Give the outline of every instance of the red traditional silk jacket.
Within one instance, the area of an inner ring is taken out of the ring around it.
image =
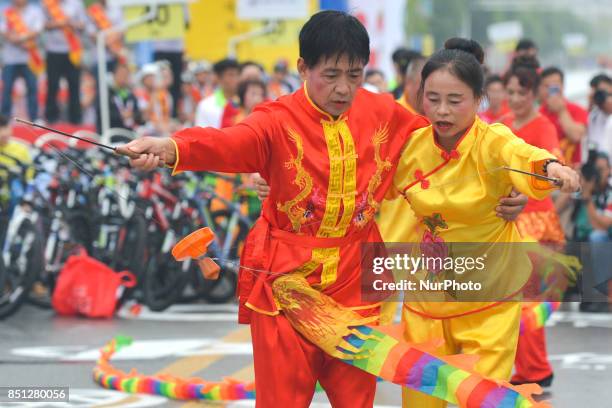
[[[260,106],[240,124],[225,129],[203,128],[189,128],[176,133],[172,138],[176,145],[177,155],[174,172],[183,170],[251,173],[258,171],[271,187],[270,195],[264,202],[261,216],[248,235],[242,254],[238,288],[240,323],[249,323],[252,311],[272,315],[279,314],[279,309],[272,295],[271,282],[280,274],[291,272],[305,275],[312,286],[333,298],[344,306],[356,309],[374,309],[379,303],[361,302],[361,243],[382,241],[373,217],[391,182],[403,147],[412,131],[428,124],[425,118],[412,114],[393,100],[391,96],[380,95],[359,89],[349,110],[336,119],[321,110],[311,101],[304,87],[294,93]]]

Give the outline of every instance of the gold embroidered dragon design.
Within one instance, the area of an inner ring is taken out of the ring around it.
[[[299,232],[302,224],[308,219],[304,217],[305,209],[298,204],[310,195],[313,187],[313,180],[310,174],[303,168],[302,163],[304,152],[302,138],[296,131],[291,128],[287,128],[288,137],[296,144],[297,153],[295,157],[292,154],[289,161],[285,162],[285,169],[296,169],[296,176],[292,183],[298,186],[301,190],[294,198],[284,203],[277,203],[277,209],[282,212],[286,213],[292,225],[294,231]]]
[[[374,199],[374,194],[376,190],[382,182],[382,175],[384,171],[388,171],[393,166],[388,156],[383,160],[381,157],[381,146],[388,141],[389,134],[388,123],[376,130],[372,138],[372,143],[375,149],[375,155],[376,171],[368,183],[367,194],[367,198],[364,197],[359,204],[357,215],[354,220],[355,225],[359,227],[365,226],[374,216],[381,204]]]

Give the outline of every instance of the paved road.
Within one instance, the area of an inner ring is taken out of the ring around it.
[[[12,406],[69,407],[233,407],[253,407],[253,402],[244,401],[227,404],[184,403],[153,396],[134,396],[102,389],[92,382],[91,373],[100,346],[117,334],[130,335],[136,342],[114,359],[114,365],[123,369],[136,368],[146,374],[163,372],[183,376],[197,376],[210,380],[217,380],[226,375],[247,380],[253,378],[249,328],[235,324],[235,305],[179,305],[164,313],[151,313],[144,310],[137,318],[125,312],[115,320],[92,320],[56,317],[54,313],[27,306],[6,321],[0,322],[0,385],[21,386],[66,385],[71,387],[71,403],[17,405],[0,403],[0,407]],[[555,370],[555,382],[546,396],[555,407],[611,407],[609,390],[612,385],[612,314],[583,314],[568,310],[554,314],[548,330],[549,351]],[[399,407],[401,403],[399,387],[390,384],[379,384],[376,400],[377,408]],[[318,393],[312,407],[329,407],[324,395]]]

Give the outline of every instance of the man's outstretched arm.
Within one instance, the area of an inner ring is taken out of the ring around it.
[[[162,163],[173,167],[174,172],[183,170],[200,171],[241,172],[261,172],[264,168],[269,154],[267,138],[271,128],[269,115],[263,112],[256,112],[243,122],[235,126],[221,129],[193,127],[179,131],[170,138],[141,137],[119,148],[141,154],[139,158],[130,160],[130,164],[135,168],[150,171]]]

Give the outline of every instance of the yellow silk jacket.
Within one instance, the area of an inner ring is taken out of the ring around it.
[[[406,306],[431,317],[443,318],[469,313],[492,306],[496,301],[506,300],[525,285],[531,271],[531,262],[520,245],[489,245],[493,243],[523,242],[514,222],[508,222],[496,216],[495,209],[500,198],[509,194],[513,186],[523,193],[535,199],[544,199],[554,188],[548,181],[502,169],[506,167],[543,174],[544,162],[555,157],[545,150],[527,144],[502,124],[488,124],[477,118],[450,153],[437,144],[431,125],[413,132],[406,145],[394,178],[395,195],[401,194],[410,205],[417,219],[416,227],[408,223],[413,230],[407,235],[416,237],[420,243],[446,243],[452,247],[453,243],[483,243],[487,245],[471,247],[470,251],[480,250],[494,254],[487,262],[485,270],[461,275],[461,281],[472,279],[481,282],[490,302],[429,302],[432,296],[425,296],[423,301],[412,302]],[[442,296],[439,300],[448,300],[447,296]],[[456,249],[453,256],[463,249]],[[398,226],[402,220],[396,220]]]

